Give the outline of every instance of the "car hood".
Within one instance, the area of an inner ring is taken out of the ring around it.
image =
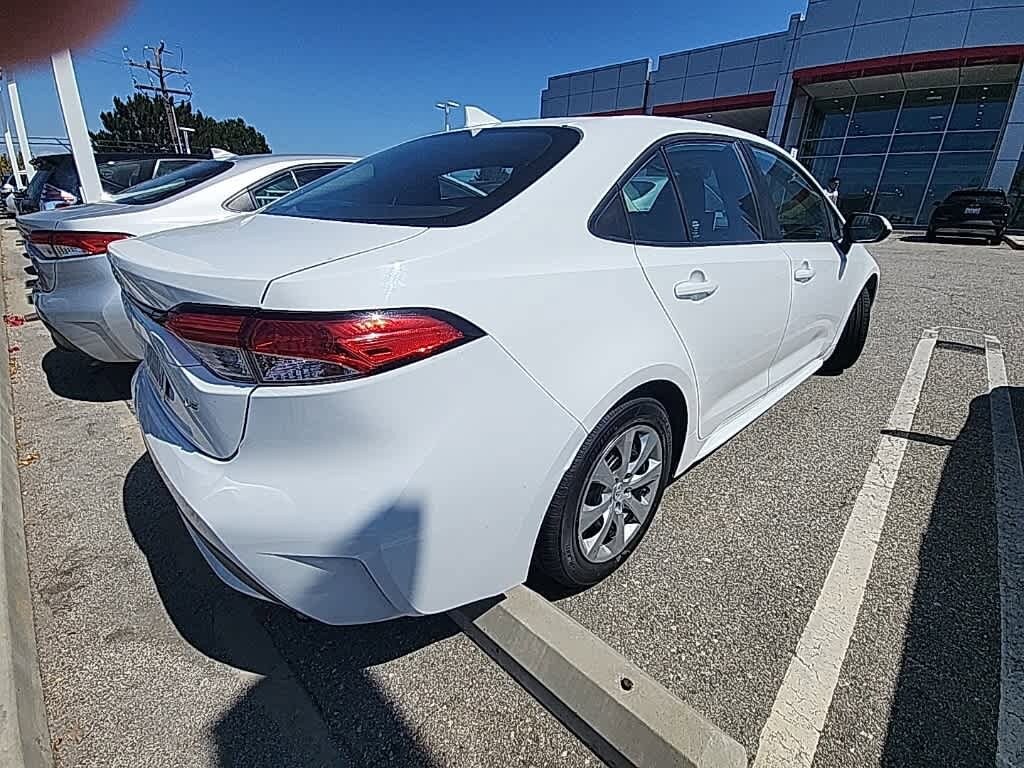
[[[232,306],[259,306],[268,285],[275,278],[324,263],[370,251],[423,234],[426,228],[315,220],[263,214],[256,214],[207,225],[184,228],[113,243],[108,250],[114,271],[125,290],[136,300],[156,309],[166,309],[182,303],[199,303]]]

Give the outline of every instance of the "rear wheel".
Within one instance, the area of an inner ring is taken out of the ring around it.
[[[1003,238],[1001,234],[988,238],[989,245],[1000,245]]]
[[[825,361],[820,370],[827,374],[838,374],[853,365],[859,358],[865,344],[870,323],[870,317],[872,298],[866,285],[859,295],[853,307],[838,343],[831,356]]]
[[[621,565],[637,546],[651,524],[671,472],[672,432],[667,411],[657,399],[641,397],[619,405],[603,418],[587,438],[556,491],[541,527],[534,556],[536,566],[549,578],[567,587],[582,588],[599,582]]]
[[[925,232],[925,240],[932,242],[936,240],[936,231],[930,228]]]

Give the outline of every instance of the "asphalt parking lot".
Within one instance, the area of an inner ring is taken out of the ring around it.
[[[57,766],[594,765],[597,759],[443,617],[354,628],[334,628],[298,620],[289,612],[236,595],[217,581],[195,550],[144,450],[127,403],[130,368],[101,366],[55,348],[39,322],[9,329],[33,599],[46,704]],[[645,544],[612,578],[591,590],[558,601],[563,609],[742,743],[752,757],[824,583],[922,331],[938,325],[974,328],[1000,337],[1010,384],[1024,380],[1024,252],[967,243],[932,244],[900,234],[873,249],[883,272],[865,357],[842,377],[815,377],[669,489]],[[965,346],[943,344],[935,349],[906,447],[851,640],[813,759],[813,766],[990,766],[994,762],[1000,689],[1000,595],[985,357]],[[9,312],[21,297],[26,279],[14,231],[2,238]],[[1024,389],[1010,389],[1017,423],[1024,426]]]

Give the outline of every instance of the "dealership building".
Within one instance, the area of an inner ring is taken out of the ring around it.
[[[901,226],[926,226],[932,208],[952,190],[972,186],[999,187],[1010,193],[1014,229],[1024,229],[1024,83],[1020,82],[1024,52],[1024,0],[810,0],[805,13],[793,15],[784,31],[702,48],[659,54],[656,63],[643,58],[551,77],[541,95],[541,116],[652,114],[708,120],[763,135],[796,154],[821,182],[839,176],[843,211],[874,210]]]

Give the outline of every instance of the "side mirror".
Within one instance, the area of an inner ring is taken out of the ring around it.
[[[885,217],[876,214],[866,213],[853,213],[845,223],[843,234],[843,244],[847,247],[855,243],[875,243],[885,240],[893,231],[891,224]]]

